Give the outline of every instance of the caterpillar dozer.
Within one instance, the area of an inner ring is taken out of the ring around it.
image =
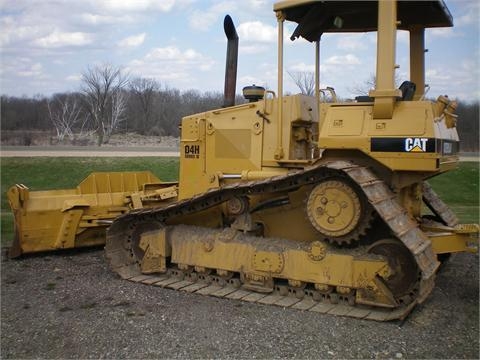
[[[462,224],[425,180],[457,168],[459,141],[456,128],[455,102],[442,95],[434,102],[425,99],[425,28],[453,26],[452,17],[443,1],[330,1],[290,0],[277,2],[272,6],[278,22],[278,85],[275,91],[252,85],[243,88],[247,103],[234,105],[235,97],[238,37],[231,18],[226,16],[224,26],[228,41],[224,108],[183,117],[181,126],[179,182],[165,186],[173,197],[127,211],[111,220],[106,235],[105,253],[111,269],[126,280],[194,293],[331,314],[382,321],[405,318],[416,304],[423,302],[432,291],[441,260],[456,252],[478,252],[478,224]],[[320,39],[324,33],[377,32],[376,85],[368,94],[351,101],[338,101],[334,88],[320,88]],[[315,95],[283,95],[284,24],[287,20],[297,24],[291,39],[302,38],[313,44],[315,59]],[[398,30],[410,31],[410,77],[398,88],[394,87],[396,36]]]

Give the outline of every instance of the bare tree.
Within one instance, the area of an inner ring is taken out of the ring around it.
[[[98,145],[100,146],[104,143],[108,143],[110,137],[123,119],[122,115],[125,108],[125,99],[121,93],[123,89],[128,83],[128,77],[123,74],[120,68],[116,68],[109,64],[105,64],[100,66],[90,67],[82,74],[82,80],[83,84],[82,89],[89,114],[89,117],[93,124],[98,137]]]
[[[300,90],[301,93],[308,96],[315,96],[315,73],[313,72],[304,71],[292,72],[289,71],[287,72],[292,79]]]
[[[374,89],[376,85],[376,77],[374,74],[370,74],[369,78],[364,81],[364,83],[355,85],[351,88],[349,88],[349,91],[353,94],[362,96],[363,95],[368,95],[370,90]],[[394,80],[397,87],[400,85],[401,81],[400,77],[399,77],[398,73],[395,73],[395,78]]]
[[[165,87],[165,88],[158,92],[155,97],[156,109],[156,124],[162,129],[162,135],[178,135],[178,126],[180,123],[182,116],[187,115],[183,112],[188,106],[188,102],[185,97],[182,96],[179,90]]]
[[[158,83],[155,79],[140,78],[136,78],[130,82],[130,90],[135,98],[139,102],[142,113],[140,128],[142,133],[145,134],[152,124],[151,115],[153,109],[154,95],[158,91],[160,87]]]
[[[47,104],[49,117],[56,131],[58,140],[62,141],[66,136],[72,140],[74,139],[73,128],[78,121],[80,116],[81,109],[75,96],[70,94],[58,94],[47,100]]]
[[[370,90],[374,89],[375,87],[376,78],[374,74],[370,74],[369,78],[365,80],[362,84],[358,84],[358,83],[354,85],[350,88],[348,90],[353,94],[360,96],[366,96],[368,95]]]
[[[127,93],[121,89],[116,91],[112,94],[111,105],[111,118],[110,125],[107,130],[111,131],[107,134],[110,138],[113,130],[118,128],[119,126],[125,119],[126,101]]]

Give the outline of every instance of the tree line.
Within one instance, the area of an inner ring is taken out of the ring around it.
[[[480,106],[478,101],[471,103],[467,103],[459,102],[456,112],[458,116],[457,129],[460,140],[460,150],[467,152],[479,152],[479,126],[480,114],[479,110]]]
[[[184,116],[221,107],[223,99],[222,93],[212,92],[203,93],[193,90],[182,92],[176,89],[163,86],[155,79],[136,78],[130,79],[119,69],[106,64],[87,69],[82,75],[82,86],[77,92],[60,93],[47,97],[39,95],[29,98],[23,98],[1,95],[1,131],[16,130],[32,130],[53,131],[59,140],[81,137],[96,136],[98,146],[107,143],[114,132],[135,132],[143,135],[178,136],[180,120]]]
[[[181,117],[221,107],[223,102],[223,94],[219,92],[180,91],[176,89],[163,86],[156,80],[143,78],[130,78],[120,69],[107,64],[88,68],[82,74],[80,89],[75,92],[55,94],[49,97],[38,95],[30,98],[1,95],[1,128],[3,132],[12,130],[21,131],[39,130],[52,132],[59,141],[67,140],[71,141],[84,137],[96,137],[99,146],[108,142],[113,133],[135,132],[144,135],[167,136],[178,136]],[[457,128],[461,141],[461,151],[479,151],[479,105],[478,101],[473,103],[459,103],[456,111],[459,117]],[[311,92],[313,88],[309,76],[300,77],[296,74],[289,74],[303,93]],[[237,96],[236,103],[245,102],[242,96]]]

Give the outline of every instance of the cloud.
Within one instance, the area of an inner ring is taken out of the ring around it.
[[[463,14],[461,15],[459,14],[454,17],[454,26],[457,27],[465,26],[474,25],[478,27],[478,21],[480,13],[480,3],[475,0],[473,1],[463,1],[459,9]]]
[[[255,84],[255,85],[264,87],[268,90],[275,90],[277,85],[277,64],[269,62],[263,62],[261,63],[257,63],[251,67],[240,69],[237,85],[240,89],[246,86]]]
[[[249,8],[257,9],[261,9],[261,8],[270,3],[266,0],[249,0],[245,2],[247,3]]]
[[[134,23],[138,18],[133,16],[127,15],[107,15],[92,13],[83,13],[78,17],[85,23],[91,25],[101,25],[124,24],[129,24]]]
[[[19,76],[23,78],[41,79],[45,78],[45,74],[43,66],[40,62],[36,62],[32,59],[27,57],[23,57],[12,60],[3,60],[0,72],[1,74],[6,76],[9,78],[13,78],[12,75]]]
[[[239,77],[238,82],[242,87],[243,89],[243,85],[246,86],[255,84],[257,86],[263,86],[263,84],[264,80],[262,80],[258,77],[250,75],[247,75]]]
[[[428,35],[430,35],[436,37],[447,38],[451,38],[459,35],[459,33],[451,27],[449,28],[436,28],[428,29]]]
[[[2,30],[0,33],[0,46],[4,47],[5,46],[9,44],[12,40],[13,30],[12,32],[15,23],[14,19],[11,17],[5,17],[1,19],[0,20],[0,28],[1,26]]]
[[[306,64],[302,62],[298,63],[297,63],[289,67],[290,72],[291,71],[300,72],[314,72],[315,70],[315,65],[313,64]]]
[[[455,19],[454,26],[467,26],[473,24],[478,24],[478,14],[479,10],[475,8],[476,12],[474,11],[470,12]]]
[[[122,1],[114,0],[105,0],[103,1],[94,1],[99,4],[97,6],[105,11],[110,12],[137,12],[156,11],[167,12],[171,10],[175,4],[175,0],[120,0]]]
[[[153,49],[142,58],[131,61],[127,67],[127,71],[137,74],[142,77],[153,78],[161,80],[174,80],[187,81],[192,79],[194,74],[199,71],[209,71],[215,63],[212,59],[192,49],[182,50],[174,46],[168,46],[166,47]]]
[[[198,30],[204,31],[208,30],[218,17],[218,14],[210,13],[203,13],[199,11],[195,11],[189,20],[189,24],[193,29]]]
[[[43,35],[46,34],[46,30],[44,27],[37,25],[24,25],[20,23],[17,18],[11,16],[7,16],[0,19],[0,27],[2,30],[0,33],[0,46],[4,47],[13,46],[18,46],[18,42],[31,40]]]
[[[338,49],[346,50],[350,51],[363,50],[368,48],[367,44],[364,42],[369,40],[362,39],[359,35],[353,35],[349,36],[347,35],[343,35],[345,36],[338,37],[338,39],[336,43]]]
[[[45,48],[56,48],[70,46],[82,46],[90,44],[93,42],[93,37],[91,34],[82,32],[62,32],[58,30],[55,30],[47,36],[34,40],[34,45]]]
[[[333,65],[357,65],[361,64],[361,62],[355,55],[351,54],[346,54],[348,55],[337,55],[329,57],[325,62],[326,64]]]
[[[399,43],[406,44],[408,45],[410,42],[410,32],[408,31],[403,31],[403,30],[397,32],[397,36],[396,36],[398,44]]]
[[[241,40],[241,41],[254,42],[273,43],[277,41],[277,29],[270,25],[265,24],[259,21],[254,21],[248,22],[241,23],[238,27],[237,31]]]
[[[82,76],[79,74],[72,74],[74,75],[70,75],[65,78],[66,81],[73,82],[80,82],[82,80]]]
[[[454,98],[458,98],[464,101],[478,100],[477,96],[480,90],[478,81],[480,78],[480,73],[477,61],[474,59],[464,59],[458,63],[456,67],[447,72],[445,70],[441,65],[433,67],[426,72],[426,81],[430,86],[432,90],[432,95],[447,94]]]
[[[443,71],[439,71],[435,69],[430,69],[426,71],[425,75],[428,80],[429,78],[429,82],[443,83],[446,84],[452,80],[452,75],[449,73]]]
[[[239,86],[254,83],[276,85],[276,53],[277,31],[271,0],[7,0],[0,0],[0,43],[2,54],[2,91],[19,94],[50,91],[76,85],[74,76],[89,64],[106,61],[124,65],[137,75],[167,81],[172,87],[184,88],[211,89],[213,85],[223,83],[225,41],[221,24],[225,13],[231,13],[240,37],[239,66]],[[479,0],[464,0],[450,4],[456,27],[444,29],[426,29],[426,43],[432,52],[429,56],[427,82],[432,85],[431,94],[436,89],[456,95],[466,94],[471,99],[478,95],[478,29]],[[336,86],[341,96],[346,86],[375,72],[376,33],[370,32],[359,34],[325,34],[322,39],[321,61],[322,83]],[[313,71],[314,46],[302,39],[291,42],[288,37],[297,24],[285,22],[285,69],[296,71]],[[408,70],[408,32],[401,32],[398,38],[397,58],[403,69]],[[152,49],[144,47],[151,38],[156,40],[158,48]],[[462,63],[462,59],[472,59],[470,67]],[[261,63],[272,63],[267,67],[262,67]],[[188,29],[182,26],[186,18]],[[443,51],[441,57],[432,56]],[[132,48],[136,51],[118,51]],[[456,51],[444,51],[447,47]]]
[[[239,53],[242,55],[248,55],[265,53],[265,52],[269,51],[269,47],[263,46],[259,46],[258,44],[254,44],[252,45],[240,45],[239,48]]]
[[[35,63],[18,71],[17,74],[22,77],[41,77],[43,74],[43,66],[39,63]]]
[[[232,1],[223,1],[216,4],[205,10],[196,10],[192,12],[189,18],[189,25],[194,29],[204,31],[208,30],[212,25],[216,23],[219,18],[225,14],[230,12],[234,12],[237,7],[236,2]]]
[[[146,36],[146,33],[141,33],[141,34],[130,36],[123,39],[116,44],[120,47],[126,47],[128,48],[137,47],[143,44]]]

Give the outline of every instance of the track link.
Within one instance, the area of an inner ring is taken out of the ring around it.
[[[452,210],[444,203],[427,182],[423,182],[422,187],[423,200],[427,207],[444,222],[446,226],[454,227],[459,224],[459,220]]]
[[[163,208],[144,209],[128,213],[115,220],[107,232],[106,255],[112,269],[125,279],[135,282],[209,295],[265,304],[270,304],[298,309],[382,321],[405,318],[415,304],[423,301],[433,289],[435,273],[439,265],[428,238],[418,227],[418,225],[396,201],[395,196],[385,183],[377,178],[368,168],[344,161],[337,161],[313,166],[264,180],[230,184],[175,203]],[[240,283],[236,278],[228,280],[215,276],[182,271],[173,267],[169,268],[166,274],[156,275],[141,274],[140,266],[131,253],[131,240],[136,227],[139,223],[152,224],[162,228],[171,218],[187,215],[213,207],[236,196],[245,196],[269,192],[288,191],[299,187],[316,183],[330,176],[338,175],[340,173],[349,177],[362,189],[368,200],[395,235],[411,252],[421,272],[417,292],[397,308],[391,309],[354,305],[352,299],[335,293],[323,294],[314,290],[293,288],[283,285],[275,285],[273,294],[263,294],[244,289],[239,289]]]
[[[277,285],[272,293],[267,294],[252,291],[247,289],[241,288],[238,279],[225,280],[220,277],[193,273],[187,273],[171,268],[166,274],[156,275],[147,275],[141,274],[128,278],[129,281],[203,295],[266,305],[272,305],[299,310],[307,311],[340,316],[345,316],[368,320],[385,321],[400,319],[404,319],[414,306],[415,302],[392,310],[358,305],[352,306],[348,299],[336,293],[324,294],[308,289],[297,289],[282,285]]]

